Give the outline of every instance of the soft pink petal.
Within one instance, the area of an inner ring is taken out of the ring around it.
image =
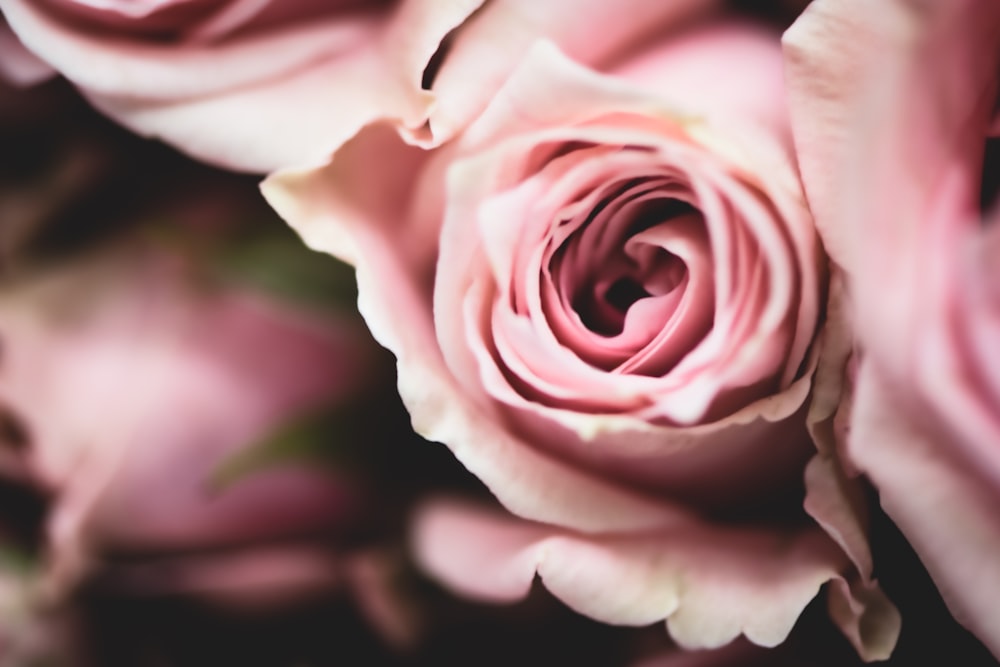
[[[261,172],[297,164],[322,162],[342,143],[365,124],[386,116],[412,127],[423,124],[432,96],[420,88],[424,69],[446,34],[479,6],[481,0],[438,3],[404,0],[391,10],[319,18],[280,29],[242,33],[217,42],[170,44],[93,34],[59,22],[24,0],[1,0],[0,7],[27,47],[75,83],[100,109],[137,132],[163,138],[199,158],[229,168]]]
[[[893,397],[894,390],[881,382],[872,364],[862,363],[858,381],[851,435],[848,440],[850,456],[878,487],[882,505],[912,543],[957,619],[975,633],[996,655],[1000,655],[1000,609],[995,602],[1000,596],[1000,569],[995,564],[1000,549],[1000,516],[996,511],[1000,498],[1000,493],[975,470],[943,451],[933,432],[915,420]]]
[[[807,419],[810,434],[819,452],[805,469],[807,495],[804,505],[806,510],[841,546],[851,558],[863,580],[868,581],[872,576],[874,567],[868,540],[867,509],[860,480],[843,449],[843,438],[836,428],[837,420],[846,420],[852,401],[847,369],[853,341],[849,310],[844,289],[842,272],[837,271],[831,276],[825,322],[816,342],[819,354]]]
[[[960,0],[944,3],[893,0],[873,6],[864,0],[815,0],[784,36],[792,122],[806,190],[827,250],[851,274],[868,266],[862,285],[878,283],[882,292],[890,288],[882,280],[923,259],[926,236],[918,231],[931,206],[951,207],[958,213],[972,212],[977,204],[984,136],[994,111],[1000,62],[1000,5],[990,0]],[[946,178],[956,183],[945,202],[934,203]],[[920,298],[916,293],[897,292],[898,299]],[[891,329],[883,330],[885,337],[897,340]],[[883,312],[886,324],[894,318],[891,312]]]
[[[804,504],[805,509],[850,556],[860,575],[866,580],[871,578],[873,571],[872,557],[868,541],[868,529],[865,499],[860,481],[846,476],[836,455],[828,457],[818,453],[806,467],[805,476],[807,494]]]
[[[682,114],[669,112],[671,105],[662,94],[627,85],[619,79],[603,77],[572,62],[548,44],[540,43],[532,50],[480,118],[463,135],[459,148],[464,154],[523,133],[527,138],[520,143],[554,141],[543,130],[590,122],[598,123],[602,114],[634,112],[656,118],[666,115],[685,131],[690,130],[700,141],[717,130],[710,122],[703,126]],[[714,150],[718,143],[728,144],[730,151],[721,154],[729,159],[734,145],[740,156],[734,160],[742,175],[765,171],[767,179],[750,176],[752,186],[759,187],[774,197],[766,206],[741,186],[728,187],[726,194],[738,204],[757,240],[771,257],[773,297],[762,302],[767,309],[762,326],[767,327],[788,312],[787,295],[796,281],[791,280],[794,263],[801,283],[793,349],[788,360],[782,383],[790,382],[811,340],[818,311],[818,284],[816,272],[819,251],[810,220],[803,207],[789,159],[780,160],[781,152],[762,148],[758,133],[744,125],[734,126],[723,122],[718,130],[719,140],[710,142],[707,149]],[[479,183],[473,176],[463,177],[454,189],[465,199],[478,200],[501,180],[517,180],[519,170],[495,151],[473,158],[490,165],[500,162],[501,166]],[[721,168],[714,163],[705,175],[693,167],[692,174],[707,181],[703,187],[706,192],[724,185],[725,178],[713,177]],[[720,227],[729,214],[721,210],[706,217],[718,226],[714,236],[718,243],[728,243],[732,233]],[[601,139],[598,130],[572,132],[561,130],[566,139]],[[771,70],[776,73],[780,64],[777,43],[771,40],[769,50]],[[732,349],[729,333],[721,329],[714,344]],[[676,160],[686,164],[697,151],[676,150]],[[698,64],[705,53],[696,49],[681,62]],[[744,365],[729,364],[719,369],[731,374],[732,380]],[[763,49],[758,32],[751,31],[753,49]],[[748,353],[742,360],[743,364],[763,356]],[[748,155],[762,158],[758,164],[747,165]],[[684,382],[688,397],[695,392],[690,382]],[[717,352],[706,349],[704,356],[714,358]],[[772,337],[760,336],[761,344],[773,341]],[[525,161],[531,153],[521,146]],[[745,379],[737,378],[735,384],[748,384]],[[460,222],[470,214],[467,210],[460,215]],[[780,221],[778,225],[769,217],[773,213]],[[631,140],[650,144],[649,138]],[[788,261],[772,261],[778,257]]]
[[[437,146],[461,131],[483,110],[528,49],[539,39],[549,39],[576,61],[595,66],[607,65],[632,50],[651,36],[665,32],[715,8],[719,3],[712,0],[674,0],[670,2],[649,2],[645,0],[630,0],[611,4],[601,0],[536,2],[532,0],[497,0],[490,2],[457,33],[432,86],[437,101],[423,140]]]
[[[802,610],[826,582],[839,579],[845,556],[817,529],[804,529],[797,532],[723,528],[689,518],[658,530],[622,535],[581,535],[453,502],[441,501],[424,506],[415,522],[415,548],[419,561],[433,575],[461,594],[498,602],[517,600],[527,594],[537,572],[545,587],[575,610],[610,624],[645,625],[664,619],[676,642],[689,649],[721,647],[742,634],[757,645],[774,646],[784,641]]]
[[[747,21],[726,20],[712,22],[683,31],[671,39],[660,40],[654,47],[642,50],[606,69],[610,73],[674,100],[689,113],[710,124],[733,122],[765,126],[773,139],[790,148],[791,138],[782,65],[782,57],[778,34],[763,25]]]
[[[8,22],[27,47],[80,87],[92,94],[146,100],[179,101],[192,97],[213,94],[286,75],[301,67],[318,63],[352,51],[376,34],[382,21],[379,15],[368,14],[349,18],[332,17],[295,30],[270,31],[216,44],[159,44],[153,40],[138,40],[125,35],[92,34],[49,14],[40,5],[24,0],[1,0],[0,5]]]

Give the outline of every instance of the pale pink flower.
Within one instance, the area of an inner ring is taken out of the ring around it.
[[[520,519],[447,501],[428,505],[417,518],[416,546],[426,567],[457,590],[487,599],[510,600],[525,595],[537,573],[552,592],[580,612],[610,623],[642,625],[665,620],[676,641],[688,648],[719,647],[741,634],[770,647],[784,640],[804,607],[830,581],[832,613],[866,658],[887,656],[898,632],[897,613],[870,582],[871,564],[863,534],[844,530],[828,509],[843,499],[834,462],[816,457],[807,474],[813,510],[837,541],[802,513],[801,479],[814,450],[805,426],[826,285],[825,260],[800,190],[785,110],[779,37],[760,26],[716,20],[680,29],[606,64],[604,75],[575,63],[549,41],[510,42],[527,52],[509,77],[486,85],[486,108],[450,143],[432,153],[409,146],[386,124],[365,129],[320,169],[283,171],[264,183],[266,197],[314,248],[329,251],[357,266],[361,309],[375,336],[397,356],[400,390],[419,433],[445,444]],[[460,30],[432,89],[441,91],[447,69],[471,67]],[[740,521],[768,502],[795,518],[775,522],[767,512]]]
[[[0,291],[0,337],[4,354],[0,370],[0,399],[17,454],[6,452],[2,464],[8,475],[44,488],[53,497],[46,527],[45,577],[51,594],[62,596],[119,554],[185,555],[182,567],[136,569],[140,574],[119,579],[139,593],[168,592],[270,599],[318,592],[340,583],[343,573],[338,543],[364,515],[364,488],[347,475],[304,463],[279,463],[224,481],[221,474],[237,455],[297,420],[361,397],[377,376],[373,345],[358,321],[329,319],[235,288],[208,290],[192,282],[175,256],[135,251],[12,283]]]

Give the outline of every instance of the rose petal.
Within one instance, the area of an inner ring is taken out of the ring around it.
[[[841,546],[851,558],[863,581],[872,578],[874,566],[867,536],[868,530],[867,510],[858,474],[846,456],[842,434],[835,432],[835,420],[846,419],[853,399],[846,374],[853,340],[842,274],[838,271],[832,276],[828,297],[825,322],[816,342],[819,357],[807,419],[810,434],[819,452],[805,469],[807,495],[804,505],[806,510]]]
[[[380,117],[392,117],[411,127],[423,124],[432,96],[421,88],[422,73],[444,36],[480,5],[481,0],[439,3],[404,0],[394,9],[312,20],[281,30],[257,31],[213,43],[161,44],[86,32],[59,22],[25,0],[0,0],[0,9],[28,47],[82,89],[97,107],[137,132],[164,138],[199,158],[228,168],[264,172],[291,165],[319,163],[364,125]]]
[[[976,470],[968,467],[955,457],[942,456],[940,443],[893,400],[893,395],[878,377],[871,364],[863,363],[860,370],[848,450],[851,457],[878,488],[882,505],[913,545],[957,619],[978,636],[995,655],[1000,655],[1000,626],[997,622],[996,600],[1000,594],[1000,570],[996,566],[996,554],[1000,552],[1000,518],[996,511],[1000,495]]]
[[[923,3],[895,0],[881,3],[873,10],[865,0],[816,0],[783,36],[793,128],[806,190],[828,253],[853,276],[858,270],[878,271],[862,283],[880,285],[880,291],[891,291],[900,299],[921,298],[915,291],[893,289],[884,280],[923,258],[925,235],[917,232],[930,207],[951,207],[964,214],[977,209],[984,136],[994,111],[1000,63],[1000,6],[989,0],[960,0],[944,3]],[[956,182],[945,203],[932,204],[946,178]],[[894,346],[900,339],[893,327],[876,328]],[[885,324],[895,319],[880,300]],[[870,327],[862,316],[858,326]]]
[[[817,529],[791,532],[715,527],[688,516],[659,530],[619,536],[581,535],[449,501],[425,504],[414,521],[414,547],[419,561],[432,575],[463,594],[499,602],[516,600],[527,595],[536,573],[549,590],[575,610],[605,622],[626,625],[644,625],[665,619],[673,639],[687,649],[718,648],[742,634],[756,644],[773,647],[785,639],[803,609],[827,581],[839,579],[845,556]]]
[[[954,613],[1000,655],[1000,640],[988,602],[1000,593],[987,558],[999,533],[993,513],[1000,476],[998,404],[996,391],[989,389],[997,338],[995,299],[981,297],[992,280],[974,248],[987,242],[978,211],[984,145],[995,114],[1000,63],[1000,5],[970,0],[948,3],[884,2],[874,10],[863,3],[815,1],[785,37],[796,143],[800,148],[805,186],[826,244],[849,278],[859,342],[864,352],[847,441],[849,458],[875,482],[885,508],[917,550]]]
[[[599,65],[620,57],[659,31],[664,32],[697,16],[710,13],[719,3],[714,0],[677,0],[661,3],[642,0],[627,0],[610,5],[602,0],[534,2],[530,0],[496,0],[489,3],[457,34],[432,85],[437,102],[425,131],[416,135],[426,145],[440,145],[466,127],[489,103],[494,92],[498,90],[532,44],[542,38],[551,40],[572,58],[584,64]]]

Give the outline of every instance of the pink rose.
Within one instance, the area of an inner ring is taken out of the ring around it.
[[[317,466],[280,464],[222,483],[218,474],[240,453],[297,419],[363,395],[370,381],[376,349],[357,320],[327,320],[237,289],[197,290],[175,257],[136,251],[6,286],[0,296],[0,338],[3,348],[0,402],[5,414],[5,455],[0,464],[7,476],[43,486],[54,498],[47,520],[47,582],[51,591],[62,594],[121,554],[159,554],[148,572],[133,558],[122,570],[125,589],[143,593],[169,592],[258,599],[313,593],[338,583],[344,573],[337,545],[363,515],[364,490],[350,478]]]
[[[139,133],[164,138],[201,159],[234,169],[265,172],[286,164],[320,161],[361,126],[382,115],[392,115],[415,127],[423,124],[431,98],[421,87],[423,71],[445,35],[483,2],[479,0],[432,2],[421,0],[160,0],[96,2],[88,0],[2,0],[0,7],[7,22],[26,48],[76,85],[98,108]],[[27,83],[40,77],[38,62],[32,62],[0,23],[0,73]]]
[[[973,0],[933,3],[898,0],[876,3],[816,0],[785,37],[794,125],[806,189],[822,237],[847,279],[857,337],[855,401],[843,405],[847,456],[878,488],[882,505],[914,546],[954,614],[1000,657],[997,601],[1000,596],[1000,513],[1000,229],[996,210],[979,213],[986,137],[995,135],[1000,53],[1000,4]]]
[[[265,195],[311,246],[334,253],[357,266],[360,307],[376,337],[397,356],[400,390],[420,434],[446,444],[519,519],[446,501],[428,506],[417,520],[417,552],[431,572],[461,592],[505,601],[525,595],[537,573],[554,594],[581,612],[610,623],[644,625],[665,619],[672,636],[685,647],[719,647],[741,634],[770,647],[784,640],[804,607],[828,581],[833,614],[865,657],[886,657],[896,639],[898,615],[873,585],[863,529],[840,520],[850,509],[830,461],[816,457],[808,469],[808,507],[837,540],[802,513],[801,481],[807,461],[817,453],[804,428],[826,279],[823,255],[800,191],[784,111],[781,54],[777,35],[757,26],[722,21],[693,27],[627,55],[600,74],[571,61],[549,42],[536,42],[467,128],[441,149],[428,152],[405,145],[390,126],[372,126],[344,146],[324,168],[280,173],[264,183]],[[462,57],[460,31],[448,59]]]

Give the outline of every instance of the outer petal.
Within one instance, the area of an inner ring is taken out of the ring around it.
[[[432,85],[437,101],[422,139],[428,144],[439,145],[466,127],[484,108],[533,43],[542,38],[551,40],[576,61],[595,66],[605,65],[628,52],[653,35],[668,31],[680,23],[707,12],[719,4],[716,0],[674,0],[670,2],[649,2],[645,0],[628,0],[611,4],[600,0],[535,2],[531,0],[492,0],[457,34]]]
[[[988,236],[997,239],[996,219],[984,231],[978,213],[983,149],[995,114],[1000,63],[1000,6],[992,2],[925,3],[901,0],[870,6],[862,3],[816,1],[785,36],[795,135],[800,150],[806,189],[828,248],[848,274],[860,346],[864,353],[848,439],[850,459],[878,486],[884,507],[915,546],[955,614],[1000,655],[995,603],[1000,587],[988,555],[995,552],[998,528],[994,515],[1000,481],[998,360],[996,273],[983,268],[992,262]]]
[[[819,451],[804,471],[807,495],[804,505],[807,511],[849,554],[863,580],[868,580],[873,576],[874,566],[867,536],[868,530],[867,506],[857,471],[851,466],[843,449],[843,434],[837,431],[838,420],[844,420],[852,402],[847,371],[853,340],[842,272],[836,271],[831,279],[825,324],[817,340],[819,362],[815,375],[807,422],[811,436]]]
[[[424,506],[415,520],[416,556],[433,575],[464,594],[495,601],[510,601],[526,595],[537,572],[545,586],[572,608],[604,622],[627,625],[644,625],[664,619],[675,641],[689,649],[722,647],[741,634],[758,645],[775,646],[786,638],[804,607],[827,581],[838,580],[846,557],[818,528],[789,532],[778,530],[722,528],[689,518],[662,529],[625,535],[581,535],[453,502],[441,501]]]
[[[362,126],[380,117],[399,118],[406,126],[419,126],[424,121],[432,97],[421,89],[422,73],[445,35],[476,9],[483,0],[459,0],[447,3],[405,0],[392,10],[314,20],[283,30],[239,34],[217,42],[163,45],[87,33],[57,22],[26,0],[1,0],[0,8],[26,45],[82,89],[99,108],[139,133],[161,137],[202,159],[233,169],[263,172],[292,164],[321,162]]]
[[[1000,500],[1000,492],[983,479],[979,473],[942,449],[936,433],[915,422],[880,379],[872,364],[864,363],[859,375],[849,453],[879,489],[882,505],[912,543],[957,619],[980,637],[995,655],[1000,655],[1000,609],[996,604],[1000,591],[1000,570],[995,563],[1000,550],[1000,517],[996,510]]]
[[[878,284],[881,289],[858,293],[873,294],[888,291],[884,279],[918,268],[923,259],[927,213],[934,206],[967,214],[977,209],[983,142],[996,97],[1000,59],[1000,5],[990,0],[959,0],[945,3],[893,0],[872,5],[864,0],[815,0],[784,36],[792,121],[806,192],[828,251],[860,285]],[[882,314],[880,325],[871,325],[869,334],[898,319],[880,303],[865,310],[857,325],[869,328],[868,315]],[[955,182],[945,201],[935,203],[945,179]],[[891,327],[881,332],[894,345],[899,338]],[[919,298],[913,290],[895,293],[898,299]]]

